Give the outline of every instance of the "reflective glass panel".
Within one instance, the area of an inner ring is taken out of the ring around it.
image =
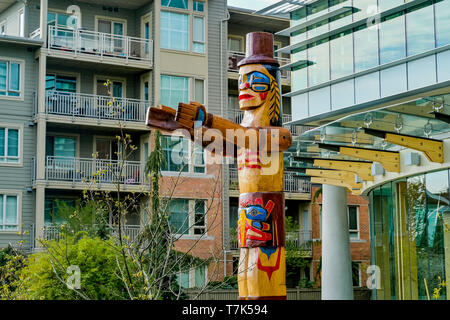
[[[188,15],[179,13],[165,11],[161,11],[161,47],[167,49],[179,50],[184,51],[189,51],[189,32]]]
[[[449,44],[450,44],[450,0],[438,1],[435,5],[436,27],[436,43],[437,47],[443,46]]]
[[[178,8],[183,9],[188,9],[188,0],[161,0],[161,6],[166,7]]]
[[[402,15],[391,15],[393,16],[387,17],[385,21],[381,23],[379,31],[380,43],[380,63],[383,64],[397,60],[405,57],[406,51],[405,37],[404,16]]]
[[[169,221],[171,228],[172,233],[179,234],[189,234],[189,200],[185,199],[172,199],[169,204]]]
[[[317,45],[308,49],[308,59],[313,63],[308,69],[308,74],[309,86],[313,86],[320,83],[330,80],[329,59],[329,42],[327,41]]]
[[[340,35],[336,38],[330,41],[331,63],[331,80],[336,79],[353,73],[353,35],[354,34],[350,33],[346,35]]]
[[[425,6],[407,13],[406,17],[407,35],[407,51],[408,56],[424,52],[425,51],[433,49],[435,44],[434,33],[433,8],[430,1],[430,3],[424,3]]]

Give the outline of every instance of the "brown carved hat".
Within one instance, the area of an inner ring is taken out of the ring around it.
[[[249,64],[267,64],[279,66],[279,63],[274,57],[273,35],[271,33],[263,32],[254,32],[246,34],[246,57],[238,63],[238,67]]]

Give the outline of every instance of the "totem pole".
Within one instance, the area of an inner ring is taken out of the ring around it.
[[[284,164],[283,151],[287,150],[292,142],[289,130],[281,127],[281,102],[279,81],[280,77],[279,64],[273,56],[273,35],[265,32],[247,33],[247,45],[246,56],[239,64],[239,108],[244,111],[244,117],[240,125],[207,112],[205,107],[193,101],[188,104],[180,103],[177,110],[163,106],[149,108],[147,119],[148,126],[172,130],[181,128],[189,130],[193,139],[195,129],[200,122],[202,135],[207,135],[208,127],[222,132],[224,149],[232,147],[237,149],[238,176],[240,193],[238,215],[238,238],[240,250],[240,257],[238,274],[239,298],[243,300],[276,299],[286,299],[285,272],[286,274],[285,257],[284,201],[283,186]],[[246,138],[228,134],[230,130],[240,132]],[[257,137],[257,143],[252,143],[251,134]]]

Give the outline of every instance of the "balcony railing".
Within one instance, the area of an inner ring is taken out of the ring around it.
[[[287,171],[288,172],[284,172],[284,192],[295,193],[311,193],[311,185],[310,181],[303,177],[297,176],[295,172],[291,172]],[[235,168],[229,168],[230,182],[230,190],[239,190],[238,181],[238,170]]]
[[[311,128],[311,127],[304,126],[298,125],[288,125],[283,123],[291,122],[292,120],[292,115],[288,114],[284,114],[283,113],[282,118],[283,127],[286,128],[290,130],[291,134],[296,136],[300,135]],[[229,112],[229,119],[237,123],[241,123],[244,116],[244,111],[234,110]]]
[[[143,167],[139,161],[128,161],[76,158],[52,156],[47,156],[45,170],[47,181],[88,182],[94,181],[97,183],[115,184],[117,183],[129,185],[138,185],[144,183]]]
[[[45,241],[54,240],[59,241],[61,234],[61,230],[60,226],[56,225],[45,225],[43,236]],[[128,241],[133,242],[136,238],[141,230],[141,226],[137,225],[123,225],[121,229],[122,231],[122,237],[127,237]],[[110,224],[111,233],[114,237],[118,237],[118,233],[119,229],[118,226],[111,226]]]
[[[296,231],[290,231],[286,232],[286,248],[295,249],[299,251],[305,252],[305,253],[310,255],[312,252],[312,232],[309,230],[300,230]],[[230,250],[238,250],[238,240],[234,237],[230,239]]]
[[[111,57],[122,58],[128,60],[133,60],[148,61],[151,65],[153,58],[152,54],[153,48],[153,40],[97,32],[81,29],[74,29],[56,26],[49,26],[48,43],[49,49],[65,51],[105,57]]]
[[[46,91],[46,113],[66,116],[92,118],[110,120],[116,120],[140,122],[144,122],[146,110],[148,106],[148,102],[134,99],[120,98],[112,98],[108,96],[103,96],[65,92],[53,91]]]
[[[228,54],[228,71],[234,72],[238,72],[238,63],[245,58],[245,53],[241,52],[237,52],[229,51]],[[290,80],[291,75],[289,70],[281,70],[281,78],[284,79]],[[280,66],[282,66],[290,63],[290,59],[286,58],[276,58],[279,62]]]
[[[29,34],[29,38],[34,39],[39,39],[40,37],[40,28],[38,28]]]

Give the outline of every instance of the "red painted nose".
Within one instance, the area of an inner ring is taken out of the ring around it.
[[[244,88],[248,89],[249,87],[250,89],[250,84],[247,82],[244,83]]]

